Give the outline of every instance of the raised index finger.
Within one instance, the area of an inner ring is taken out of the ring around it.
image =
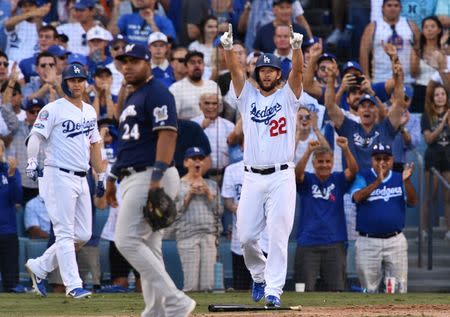
[[[232,24],[230,22],[228,28],[228,33],[231,38],[232,36],[232,30],[233,32],[232,28]]]
[[[290,26],[290,34],[292,38],[294,34],[292,23]]]

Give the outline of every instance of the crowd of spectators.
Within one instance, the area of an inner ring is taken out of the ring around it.
[[[232,239],[234,284],[235,289],[249,289],[251,280],[244,264],[233,220],[227,222],[225,214],[235,218],[242,180],[242,123],[235,104],[235,94],[218,36],[232,24],[236,39],[232,48],[252,84],[257,85],[254,71],[256,59],[263,53],[272,53],[281,60],[282,86],[292,67],[289,26],[304,35],[303,103],[297,118],[295,163],[302,168],[297,176],[298,196],[302,199],[296,236],[298,246],[295,267],[295,280],[306,284],[306,291],[315,291],[317,274],[325,278],[325,290],[345,290],[345,270],[356,269],[362,285],[377,293],[382,275],[379,266],[371,267],[361,259],[377,248],[371,229],[364,226],[367,206],[360,203],[368,197],[361,189],[382,176],[401,173],[388,181],[407,188],[408,203],[414,204],[416,200],[409,190],[410,165],[406,162],[406,153],[425,144],[424,160],[427,179],[433,166],[450,182],[450,113],[449,104],[450,82],[450,4],[448,0],[366,0],[332,1],[331,10],[333,30],[326,38],[319,38],[307,18],[314,0],[13,0],[0,2],[0,206],[0,251],[3,291],[23,291],[18,282],[18,249],[16,205],[25,210],[25,229],[29,239],[49,239],[52,229],[37,184],[25,176],[26,154],[25,140],[43,105],[64,96],[61,86],[61,72],[67,64],[78,63],[90,73],[85,100],[95,108],[104,145],[105,164],[112,165],[116,155],[119,121],[123,102],[132,91],[121,74],[121,62],[114,58],[134,44],[146,45],[150,51],[153,76],[164,83],[175,97],[178,119],[178,136],[175,164],[182,179],[177,201],[180,217],[166,236],[176,240],[184,275],[184,291],[211,290],[213,286],[213,266],[216,259],[218,237]],[[100,288],[98,244],[99,236],[92,238],[84,253],[79,253],[80,268],[87,272],[99,289],[114,292],[127,291],[130,266],[114,246],[114,228],[118,210],[110,207],[108,220],[100,237],[110,241],[111,285]],[[437,181],[425,184],[427,200],[443,200],[446,231],[445,238],[450,240],[450,192],[444,191],[444,198],[438,198]],[[337,210],[338,216],[313,209],[315,194],[309,196],[307,186],[317,186],[317,194],[327,201],[324,210]],[[404,263],[391,263],[388,258],[383,261],[402,268],[396,273],[388,270],[384,273],[399,276],[402,292],[408,291]],[[385,229],[400,235],[405,225],[403,210],[397,219],[382,215],[395,228]],[[93,199],[93,210],[109,208],[104,200]],[[350,37],[347,55],[335,49]],[[385,160],[390,168],[381,172],[376,162]],[[330,195],[331,182],[339,187],[339,196]],[[267,237],[263,234],[259,242],[266,253]],[[422,223],[427,227],[428,209],[424,208]],[[45,158],[41,154],[38,160],[42,166]],[[372,168],[374,175],[364,172]],[[327,169],[323,175],[317,171]]]

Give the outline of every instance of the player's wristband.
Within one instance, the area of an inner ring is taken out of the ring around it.
[[[161,161],[155,161],[151,177],[151,181],[153,182],[157,182],[161,180],[165,172],[169,166],[169,165]]]
[[[118,177],[110,172],[107,177],[107,181],[110,182],[115,182],[118,178]]]

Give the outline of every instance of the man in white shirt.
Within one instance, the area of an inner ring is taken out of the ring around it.
[[[111,87],[111,93],[116,96],[119,95],[120,88],[121,88],[124,77],[120,71],[122,66],[120,61],[116,60],[115,57],[124,53],[125,47],[127,42],[123,36],[124,35],[118,34],[113,39],[110,43],[109,48],[110,53],[113,61],[105,66],[110,69],[112,74],[113,80]]]
[[[218,93],[219,89],[216,83],[211,80],[203,80],[202,78],[205,66],[203,53],[195,51],[189,51],[185,57],[185,64],[187,68],[187,77],[173,84],[169,89],[175,98],[178,118],[188,120],[194,117],[201,115],[201,111],[199,105],[200,95],[205,92],[214,93]]]

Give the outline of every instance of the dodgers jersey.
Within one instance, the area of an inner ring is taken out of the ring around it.
[[[175,102],[174,97],[164,85],[158,80],[153,78],[129,95],[125,103],[119,119],[119,135],[117,159],[111,172],[116,176],[118,169],[130,167],[148,167],[153,166],[156,154],[157,136],[156,130],[167,129],[177,131],[177,121]]]
[[[82,102],[82,110],[64,98],[60,98],[55,101],[48,104],[41,109],[30,133],[30,134],[37,133],[41,135],[45,138],[44,148],[45,158],[44,165],[67,169],[74,171],[86,171],[89,169],[90,153],[90,148],[91,144],[99,142],[101,139],[97,126],[97,117],[95,109],[89,104]]]
[[[295,139],[297,111],[301,104],[302,96],[298,100],[289,85],[285,84],[283,88],[279,89],[271,95],[266,97],[261,94],[259,90],[246,81],[240,95],[237,99],[237,106],[243,118],[243,129],[245,137],[244,150],[244,164],[247,165],[264,167],[276,164],[283,164],[289,162],[293,162],[295,149]]]

